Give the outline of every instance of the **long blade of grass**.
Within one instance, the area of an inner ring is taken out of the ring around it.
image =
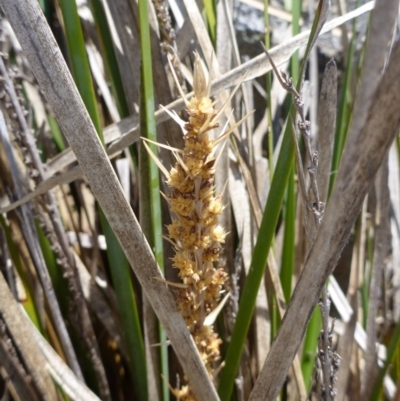
[[[290,173],[293,162],[294,150],[290,131],[286,131],[284,135],[283,141],[266,206],[264,212],[253,254],[251,265],[242,291],[240,304],[238,313],[230,342],[226,353],[225,364],[221,372],[218,390],[221,401],[229,401],[233,390],[233,386],[242,350],[253,312],[257,294],[257,290],[263,276],[269,250],[279,216],[287,181]]]
[[[101,142],[104,143],[101,124],[94,91],[92,80],[81,27],[77,10],[77,6],[75,1],[61,0],[60,4],[63,16],[65,27],[65,33],[67,40],[72,72],[76,83],[86,107],[100,138]]]
[[[100,209],[100,218],[107,243],[107,254],[115,287],[120,314],[127,319],[122,319],[126,341],[128,345],[129,359],[132,377],[138,396],[145,400],[147,395],[146,381],[143,372],[144,353],[141,335],[141,330],[132,287],[129,275],[129,267],[122,249],[103,213]],[[62,0],[61,3],[72,69],[74,78],[80,93],[102,143],[104,144],[103,134],[88,61],[79,19],[75,2]]]
[[[270,180],[271,181],[273,177],[274,165],[274,160],[273,156],[274,152],[274,145],[273,141],[274,137],[273,131],[272,110],[271,95],[272,83],[272,79],[271,74],[266,73],[266,104],[268,116],[268,130],[267,134],[268,148],[268,161]],[[268,51],[270,50],[270,35],[271,35],[268,9],[269,5],[269,0],[264,0],[264,15],[265,37],[264,42],[265,46]]]
[[[382,398],[380,397],[382,392],[385,375],[396,354],[398,353],[400,342],[400,321],[396,326],[394,331],[391,337],[390,343],[387,349],[387,356],[384,365],[380,370],[377,378],[375,382],[373,390],[369,399],[371,401],[377,401]]]
[[[154,250],[156,260],[162,271],[164,271],[164,257],[162,237],[162,221],[159,176],[158,166],[147,153],[144,148],[144,144],[141,144],[139,161],[141,184],[141,222],[146,229],[144,231],[150,245]],[[148,13],[148,4],[147,0],[139,0],[139,10],[140,34],[142,65],[141,65],[140,122],[142,136],[150,140],[149,146],[153,154],[157,154],[157,148],[154,144],[157,140],[157,134],[155,118],[155,105],[153,79],[153,74],[150,32]],[[163,377],[169,378],[168,360],[168,348],[166,344],[167,337],[164,329],[160,325],[159,334],[161,345],[160,350],[161,370]],[[169,400],[169,388],[163,380],[162,387],[162,396],[164,400]],[[145,204],[150,201],[150,208]]]
[[[107,243],[107,254],[121,318],[126,342],[128,347],[128,354],[132,377],[138,398],[142,400],[147,399],[146,375],[144,373],[145,362],[143,342],[141,335],[141,327],[129,271],[129,265],[122,249],[102,210],[99,210],[101,223]],[[75,2],[63,1],[61,3],[65,24],[73,73],[77,86],[97,132],[103,142],[102,130],[88,62]],[[97,17],[103,17],[101,10],[97,10]],[[115,80],[118,84],[118,75]],[[104,33],[106,39],[110,39]],[[110,58],[114,61],[109,53]]]
[[[216,42],[216,32],[217,28],[216,19],[216,5],[214,1],[212,0],[204,0],[204,4],[205,12],[208,24],[210,36],[213,43],[214,45]]]
[[[317,144],[319,159],[318,174],[317,178],[321,202],[326,203],[328,193],[333,151],[334,135],[336,124],[337,90],[337,70],[335,62],[331,60],[326,65],[322,82],[319,102],[318,119],[318,133]]]
[[[129,264],[115,235],[109,223],[102,210],[100,210],[100,216],[103,229],[107,244],[107,254],[109,261],[113,285],[115,290],[121,322],[124,331],[124,335],[128,350],[128,358],[137,399],[142,401],[147,400],[147,389],[145,354],[140,321],[134,292],[131,280],[129,268]]]
[[[137,396],[141,399],[147,399],[146,373],[143,340],[141,334],[141,327],[129,271],[129,264],[120,245],[103,212],[99,210],[100,218],[107,243],[107,254],[116,295],[127,348],[132,377]],[[61,3],[65,22],[74,78],[86,106],[98,133],[102,140],[102,130],[99,115],[84,44],[75,2],[62,1]],[[107,52],[110,63],[110,68],[116,68],[115,56],[110,47]],[[105,20],[100,3],[96,3],[96,16],[105,24]],[[107,25],[101,28],[103,32],[102,38],[110,46],[110,38],[106,30]],[[113,77],[116,84],[120,84],[120,79],[116,69],[113,73]],[[126,103],[121,103],[125,113],[127,113]],[[124,98],[121,92],[119,98]]]
[[[349,47],[347,57],[347,64],[344,77],[344,82],[339,106],[339,110],[337,118],[336,130],[333,154],[332,163],[329,192],[329,194],[332,190],[339,167],[342,154],[344,147],[350,120],[352,99],[351,98],[350,85],[352,73],[354,72],[354,56],[356,36],[356,19],[353,23],[352,38]]]
[[[289,177],[286,200],[286,208],[284,218],[285,231],[284,234],[284,240],[282,252],[282,261],[280,274],[283,292],[284,292],[286,304],[288,304],[290,299],[292,288],[292,277],[294,269],[295,251],[295,235],[296,205],[295,180],[294,176],[295,171],[294,167]],[[292,13],[292,32],[293,36],[297,35],[300,31],[300,27],[299,23],[301,15],[301,1],[297,1],[290,4],[290,6]],[[291,77],[295,83],[298,81],[299,73],[299,57],[298,51],[293,54],[290,62],[291,72]]]
[[[3,216],[0,215],[0,224],[4,232],[6,239],[11,258],[15,267],[24,286],[24,289],[26,293],[26,297],[22,303],[25,310],[31,321],[35,326],[39,330],[43,333],[44,331],[39,318],[36,305],[33,296],[31,288],[30,288],[24,271],[22,266],[21,259],[16,246],[12,238],[10,228],[7,224]]]
[[[54,379],[60,386],[65,393],[74,401],[101,401],[85,384],[78,380],[70,369],[40,333],[32,324],[33,323],[27,320],[27,325],[30,325],[30,333],[35,340],[43,355],[47,362],[47,369]]]
[[[285,298],[286,304],[288,304],[292,293],[292,282],[294,269],[295,253],[295,226],[296,206],[295,185],[294,170],[290,174],[287,190],[286,199],[284,220],[285,228],[282,252],[282,258],[280,276],[283,291]]]

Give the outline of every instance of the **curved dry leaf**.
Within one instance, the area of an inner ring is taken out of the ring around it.
[[[37,344],[31,335],[29,326],[23,316],[16,301],[10,291],[4,277],[0,273],[0,313],[5,323],[22,358],[35,385],[39,391],[41,396],[44,401],[53,401],[57,399],[57,395],[55,387],[46,369],[46,362]]]
[[[57,383],[70,398],[75,401],[100,401],[100,399],[83,383],[77,378],[71,370],[44,338],[27,317],[25,320],[30,327],[30,334],[37,344],[47,362],[45,365],[47,369]]]

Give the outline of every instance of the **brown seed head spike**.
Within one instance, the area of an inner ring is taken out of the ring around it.
[[[219,141],[215,141],[211,138],[210,131],[218,126],[217,114],[222,112],[214,109],[214,102],[210,98],[210,81],[198,54],[195,54],[193,81],[194,95],[187,103],[188,121],[177,121],[184,129],[184,149],[177,151],[171,148],[177,161],[169,172],[157,161],[167,178],[169,190],[165,196],[172,212],[172,222],[168,226],[168,239],[174,246],[175,254],[172,260],[182,282],[174,290],[177,305],[196,344],[210,377],[214,379],[220,358],[220,347],[221,341],[213,329],[212,323],[206,321],[207,316],[219,305],[227,276],[223,269],[218,268],[219,257],[226,235],[225,229],[218,224],[218,217],[224,209],[221,196],[214,196],[214,180],[216,165],[215,146],[229,135],[230,129],[221,135]],[[196,401],[190,385],[171,390],[180,401]]]

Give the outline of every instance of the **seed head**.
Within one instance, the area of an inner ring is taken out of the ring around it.
[[[209,131],[218,126],[214,104],[210,97],[210,82],[199,56],[195,53],[193,88],[195,96],[187,102],[188,121],[181,123],[185,130],[184,139],[185,146],[179,154],[175,154],[177,161],[169,172],[167,183],[170,189],[166,197],[172,212],[172,223],[167,227],[170,240],[175,246],[176,255],[172,258],[173,266],[179,271],[178,275],[185,287],[175,289],[176,303],[195,342],[201,357],[211,378],[215,376],[215,364],[221,358],[219,349],[221,341],[211,326],[205,324],[206,317],[219,305],[221,294],[227,280],[227,275],[223,269],[213,266],[218,260],[226,235],[224,228],[218,224],[218,215],[223,212],[222,196],[214,196],[214,180],[216,165],[214,154],[215,141],[210,138]],[[196,401],[189,384],[172,391],[181,401]]]

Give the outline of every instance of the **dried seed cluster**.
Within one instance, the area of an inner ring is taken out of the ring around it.
[[[218,215],[224,211],[220,196],[214,196],[215,153],[214,149],[216,142],[210,138],[209,131],[218,126],[214,105],[209,96],[209,83],[199,57],[196,53],[194,68],[194,96],[187,104],[189,122],[182,122],[185,131],[184,138],[185,145],[182,153],[175,152],[177,162],[170,172],[167,183],[171,190],[166,197],[174,214],[173,221],[168,227],[170,240],[175,244],[176,253],[173,259],[173,266],[179,270],[179,276],[185,287],[177,289],[176,302],[192,335],[209,374],[213,377],[214,362],[219,359],[219,348],[221,341],[211,327],[204,324],[205,318],[217,305],[220,300],[221,292],[228,276],[222,269],[214,267],[214,263],[218,261],[221,245],[225,241],[226,232],[218,223]],[[189,386],[184,386],[173,391],[180,400],[196,400]]]

